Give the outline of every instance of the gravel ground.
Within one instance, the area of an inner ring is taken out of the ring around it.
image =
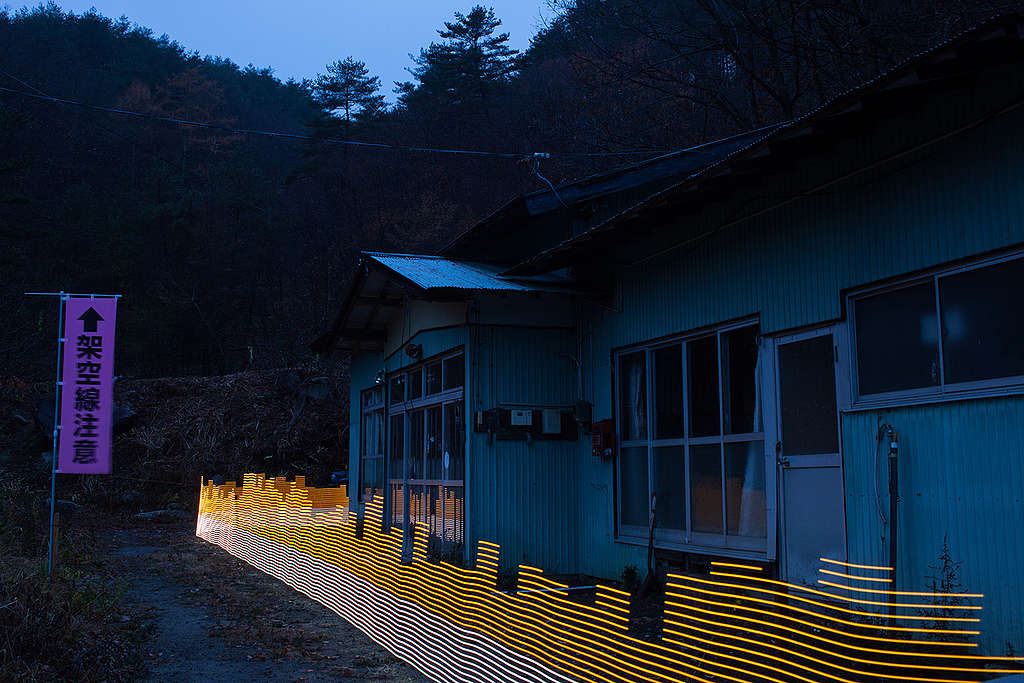
[[[220,548],[194,537],[194,527],[155,525],[113,530],[104,537],[107,569],[127,581],[129,601],[150,618],[157,634],[148,643],[148,657],[151,681],[327,681],[342,678],[373,681],[426,681],[425,676],[390,654],[329,609],[226,553]]]

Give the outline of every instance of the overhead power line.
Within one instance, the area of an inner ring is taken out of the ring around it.
[[[455,155],[517,159],[532,158],[536,153],[507,152],[438,148],[360,141],[336,138],[326,138],[294,133],[238,128],[219,124],[181,119],[99,105],[95,105],[65,98],[48,95],[1,70],[0,72],[37,92],[32,92],[0,87],[1,92],[49,102],[152,121],[215,130],[225,133],[312,141],[372,149],[449,154]],[[572,158],[659,155],[667,153],[671,150],[636,150],[632,151],[577,153],[557,153],[553,155],[565,158]]]

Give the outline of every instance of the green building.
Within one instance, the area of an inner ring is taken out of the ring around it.
[[[433,255],[366,253],[335,324],[313,347],[351,353],[351,478],[356,510],[371,495],[382,495],[393,524],[426,523],[438,552],[469,561],[478,540],[499,543],[504,570],[526,563],[551,573],[616,578],[631,564],[645,572],[652,516],[657,561],[697,572],[712,558],[742,558],[792,583],[817,583],[820,558],[893,567],[898,591],[928,587],[946,541],[964,589],[985,594],[982,645],[992,654],[1024,650],[1024,172],[1024,23],[1013,17],[993,19],[867,83],[802,118],[516,199]]]

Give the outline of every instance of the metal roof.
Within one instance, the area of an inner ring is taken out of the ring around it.
[[[493,245],[522,231],[523,222],[539,216],[558,212],[573,213],[599,200],[633,191],[645,196],[677,182],[770,134],[784,124],[776,124],[661,155],[654,158],[609,171],[599,173],[557,186],[552,190],[539,190],[516,197],[461,234],[439,251],[442,255],[473,259],[484,258],[497,261],[507,260],[509,250],[494,250]],[[595,212],[593,219],[600,221],[603,215],[604,209]]]
[[[582,293],[570,278],[557,273],[528,277],[504,276],[500,274],[502,266],[428,255],[369,252],[363,252],[353,281],[347,290],[341,310],[328,331],[319,336],[310,346],[313,351],[319,353],[339,349],[356,352],[382,350],[387,340],[387,325],[394,312],[404,306],[409,297],[433,300],[465,300],[470,293],[479,292],[498,294],[567,294]]]
[[[365,258],[389,270],[423,290],[468,290],[502,292],[567,292],[573,289],[573,282],[564,276],[548,274],[530,277],[517,277],[501,276],[503,267],[479,262],[458,260],[429,255],[363,252]]]

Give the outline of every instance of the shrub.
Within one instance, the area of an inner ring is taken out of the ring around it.
[[[124,604],[123,593],[110,576],[104,574],[91,555],[96,540],[84,537],[82,532],[68,533],[64,540],[53,577],[48,577],[45,569],[48,528],[43,494],[35,494],[19,479],[5,472],[0,480],[0,681],[64,680],[75,681],[125,681],[137,679],[145,670],[141,643],[150,636],[151,627]]]

